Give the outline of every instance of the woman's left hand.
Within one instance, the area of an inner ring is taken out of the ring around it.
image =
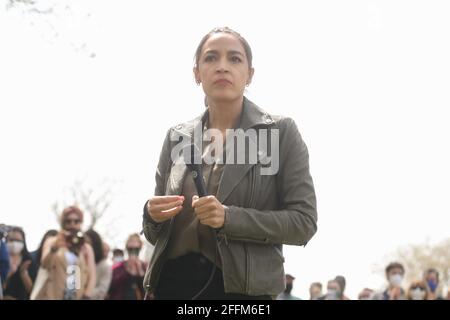
[[[20,273],[22,274],[27,273],[30,266],[32,262],[31,260],[26,260],[28,261],[23,262],[21,266],[20,267]]]
[[[223,227],[225,219],[225,208],[218,200],[215,196],[211,195],[199,198],[196,194],[192,199],[192,206],[198,218],[203,225],[207,225],[213,228],[219,228]]]

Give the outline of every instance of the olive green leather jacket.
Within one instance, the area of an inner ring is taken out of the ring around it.
[[[276,296],[285,289],[282,245],[305,245],[313,236],[317,229],[316,197],[312,178],[309,169],[309,157],[307,148],[292,118],[270,115],[244,97],[243,108],[239,127],[245,130],[251,128],[272,130],[277,128],[278,136],[279,167],[276,174],[262,175],[261,168],[267,165],[268,150],[258,150],[258,162],[245,164],[226,164],[216,197],[225,207],[225,224],[217,233],[218,252],[221,258],[225,292],[252,295],[265,295]],[[171,161],[171,151],[180,136],[192,136],[206,118],[208,109],[200,117],[169,129],[161,152],[156,174],[156,186],[155,195],[179,195],[187,172],[185,163]],[[155,289],[164,260],[164,252],[170,237],[173,218],[159,224],[153,222],[144,207],[143,231],[148,241],[156,246],[144,279],[144,287],[149,294]]]

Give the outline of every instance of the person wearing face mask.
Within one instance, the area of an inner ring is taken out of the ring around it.
[[[131,234],[126,241],[126,250],[128,255],[128,259],[114,264],[113,269],[112,281],[107,299],[114,300],[142,300],[144,297],[144,289],[142,285],[147,264],[139,259],[139,254],[143,244],[139,234]]]
[[[28,300],[33,286],[33,280],[36,275],[36,270],[30,265],[32,264],[31,257],[26,245],[25,234],[22,228],[14,227],[8,232],[6,239],[6,243],[9,256],[10,268],[4,284],[3,285],[3,299]]]
[[[418,281],[411,283],[407,293],[407,299],[410,300],[430,300],[430,293],[427,287],[427,285],[425,281]]]
[[[318,299],[323,300],[344,300],[340,283],[335,279],[328,281],[327,286],[327,291],[325,295],[321,298]]]
[[[285,289],[279,296],[278,294],[277,300],[301,300],[301,299],[291,294],[291,292],[293,288],[293,283],[295,279],[296,278],[289,274],[286,274],[285,278],[286,280],[286,284]]]
[[[429,300],[442,300],[445,298],[443,298],[439,289],[439,274],[438,270],[433,268],[430,268],[425,271],[424,276],[424,280],[426,283],[429,293]]]
[[[117,248],[113,250],[113,255],[112,260],[113,264],[116,264],[124,261],[124,253],[122,249],[119,249]]]
[[[340,300],[351,300],[345,295],[346,281],[346,280],[344,276],[339,275],[335,277],[334,281],[335,281],[339,284],[340,292]]]
[[[47,275],[42,282],[42,286],[36,289],[36,296],[33,291],[33,297],[38,300],[71,300],[90,299],[96,284],[96,271],[94,253],[91,245],[85,241],[84,235],[80,232],[83,220],[83,213],[77,206],[69,206],[62,211],[61,218],[61,229],[56,236],[49,237],[44,243],[41,260],[41,268],[45,270]]]
[[[402,264],[396,262],[392,262],[386,267],[385,271],[386,277],[389,283],[388,288],[381,293],[378,293],[375,297],[376,300],[405,300],[405,292],[401,286],[404,276],[405,270]]]

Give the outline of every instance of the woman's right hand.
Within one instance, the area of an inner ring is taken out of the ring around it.
[[[184,200],[184,196],[171,195],[169,196],[156,196],[151,198],[147,203],[147,208],[149,216],[156,222],[159,223],[163,222],[171,218],[179,213],[182,209]]]
[[[54,238],[51,247],[52,250],[55,251],[60,248],[64,247],[67,245],[65,239],[65,235],[64,231],[59,231],[57,235]]]

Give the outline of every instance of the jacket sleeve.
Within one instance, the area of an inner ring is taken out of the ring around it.
[[[305,245],[310,240],[317,230],[317,220],[316,199],[313,181],[309,169],[309,157],[307,147],[302,138],[294,121],[289,118],[283,118],[279,123],[280,160],[279,170],[277,174],[277,186],[280,210],[259,210],[251,208],[244,208],[230,205],[225,208],[226,216],[222,233],[229,239],[237,239],[251,242],[296,245]]]
[[[156,171],[155,177],[156,183],[155,192],[155,196],[160,196],[165,194],[165,190],[167,175],[168,168],[171,164],[170,157],[170,135],[171,129],[169,129],[166,135],[163,145]],[[143,233],[148,241],[153,245],[155,245],[159,232],[164,224],[168,222],[167,221],[160,223],[158,223],[151,219],[147,209],[147,201],[144,206],[143,213],[143,229],[141,233]]]

